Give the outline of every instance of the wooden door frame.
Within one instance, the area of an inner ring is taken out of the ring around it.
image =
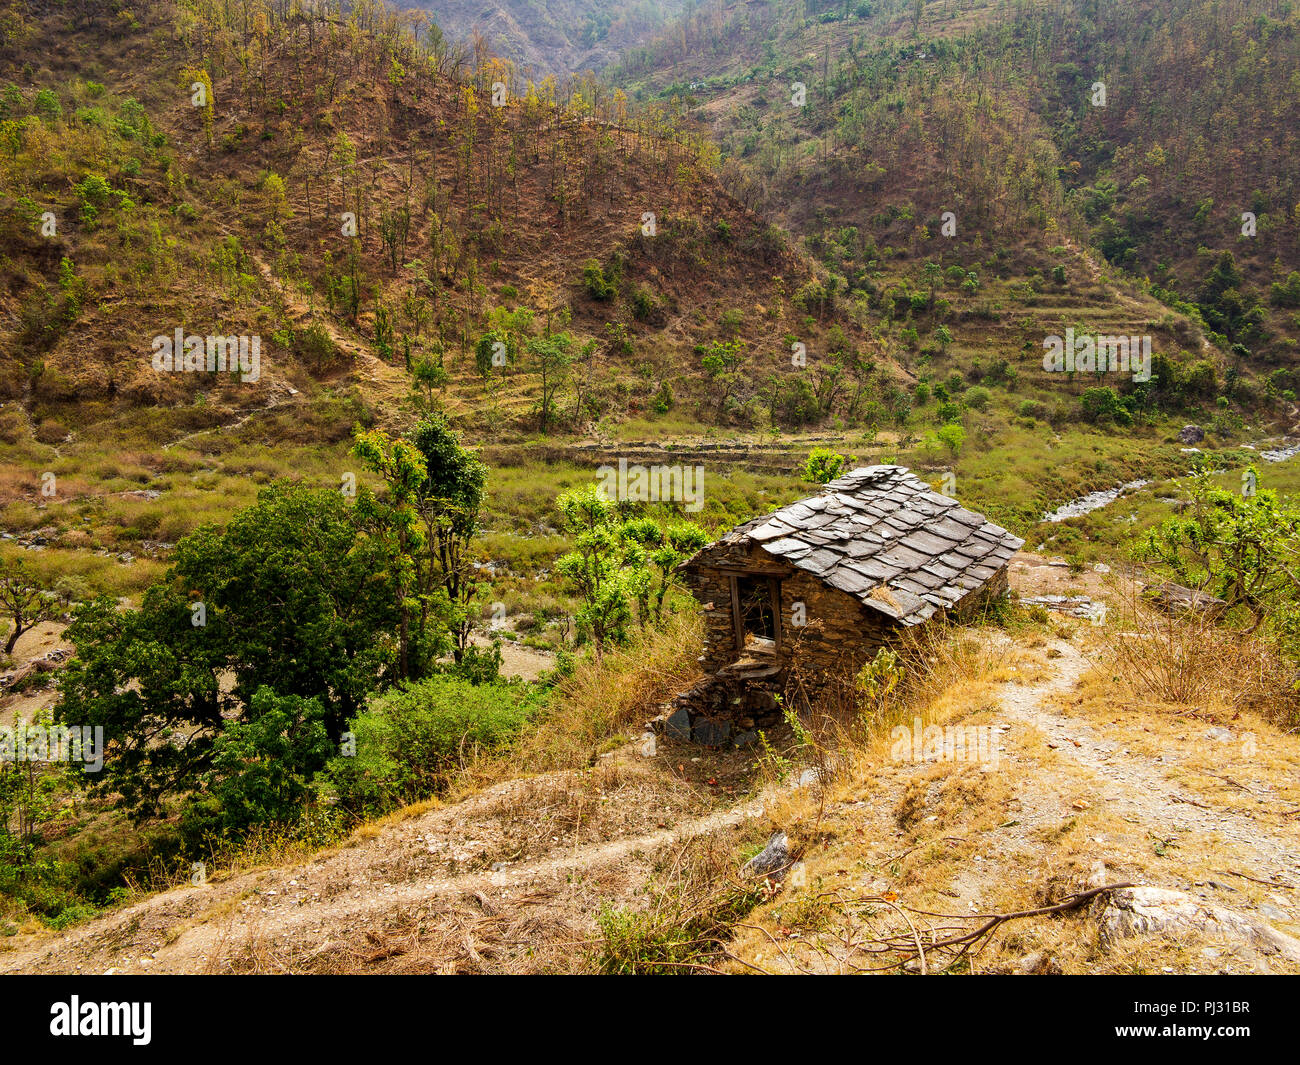
[[[729,575],[729,582],[735,650],[744,651],[745,633],[739,593],[739,576],[751,576],[756,579],[766,577],[773,616],[774,643],[777,654],[782,650],[781,591],[779,578],[766,573],[745,574],[740,572]]]

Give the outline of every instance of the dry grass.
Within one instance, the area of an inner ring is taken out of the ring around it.
[[[1294,690],[1295,670],[1280,659],[1264,639],[1197,611],[1173,615],[1159,610],[1143,599],[1135,585],[1120,589],[1117,615],[1107,629],[1116,633],[1106,663],[1118,684],[1136,701],[1184,707],[1239,710],[1248,709],[1276,724],[1293,725],[1300,722],[1300,695]]]
[[[733,925],[744,917],[771,892],[768,884],[739,878],[735,861],[736,838],[709,838],[686,841],[664,857],[647,886],[641,907],[603,908],[596,917],[601,939],[589,956],[596,971],[605,974],[642,975],[688,972],[719,972],[715,965],[725,956]]]
[[[662,630],[648,629],[635,635],[626,647],[607,650],[600,660],[590,657],[578,663],[572,675],[559,684],[548,711],[537,727],[522,739],[509,759],[482,769],[487,779],[501,779],[528,773],[580,767],[626,740],[629,732],[640,732],[643,725],[673,695],[687,688],[698,676],[696,661],[702,643],[701,622],[696,611],[683,611],[668,618]]]

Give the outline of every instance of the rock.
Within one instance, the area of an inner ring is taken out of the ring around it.
[[[726,744],[731,734],[731,725],[729,721],[706,718],[702,718],[694,725],[693,734],[694,742],[703,746],[717,747]]]
[[[749,746],[756,742],[758,737],[757,732],[752,730],[748,730],[740,733],[733,737],[732,743],[737,748],[741,748]]]
[[[1201,934],[1251,946],[1267,954],[1279,954],[1288,961],[1300,964],[1300,941],[1246,915],[1214,905],[1182,892],[1154,887],[1141,886],[1120,889],[1111,893],[1097,917],[1103,943],[1109,947],[1118,940],[1144,934],[1175,936]]]
[[[690,713],[682,707],[665,719],[663,731],[666,738],[689,741],[691,737],[691,728]]]
[[[777,879],[782,878],[790,862],[790,855],[788,847],[788,838],[785,832],[778,830],[770,839],[764,850],[746,862],[741,871],[741,876],[752,877],[761,877],[770,876]]]
[[[1186,426],[1179,432],[1178,437],[1179,441],[1186,445],[1191,445],[1199,443],[1203,441],[1205,437],[1205,430],[1197,425],[1192,424]]]
[[[1227,609],[1227,602],[1202,591],[1195,590],[1170,582],[1160,582],[1144,589],[1142,594],[1146,599],[1170,614],[1176,615],[1190,612],[1203,613],[1212,617],[1217,617]]]
[[[1006,966],[999,967],[997,971],[1005,974],[1016,975],[1061,975],[1061,970],[1059,966],[1051,956],[1042,951],[1035,951]]]
[[[1106,574],[1111,572],[1111,567],[1103,563],[1096,563],[1093,568],[1094,572],[1101,574]]]

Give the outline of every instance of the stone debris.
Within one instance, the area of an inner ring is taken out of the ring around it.
[[[1192,589],[1170,582],[1162,582],[1145,587],[1142,593],[1143,597],[1169,614],[1203,613],[1216,618],[1227,609],[1228,604],[1223,600],[1202,591]]]
[[[1071,596],[1049,595],[1040,596],[1021,597],[1018,601],[1022,606],[1038,606],[1080,618],[1093,618],[1097,616],[1098,603],[1086,595]]]

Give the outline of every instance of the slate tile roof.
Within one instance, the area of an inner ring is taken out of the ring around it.
[[[720,544],[753,543],[860,600],[864,604],[907,626],[923,622],[938,611],[950,608],[997,573],[1023,545],[1024,541],[936,492],[903,466],[860,467],[824,486],[821,493],[734,528],[720,540]],[[707,547],[686,565],[706,564]]]

